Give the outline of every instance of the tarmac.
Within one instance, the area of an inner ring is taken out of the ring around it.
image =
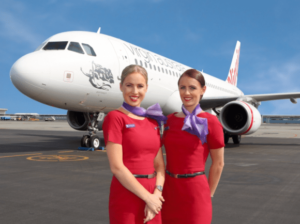
[[[108,202],[111,174],[105,150],[92,152],[88,151],[78,151],[81,137],[87,133],[73,130],[68,125],[66,121],[47,122],[43,121],[0,121],[0,224],[31,224],[74,223],[104,224],[108,223]],[[295,224],[300,222],[300,124],[263,124],[257,132],[247,137],[243,137],[240,145],[234,145],[230,139],[225,149],[225,165],[219,185],[213,200],[213,224],[275,224],[280,223]],[[205,168],[207,172],[211,163],[209,158]],[[98,136],[102,136],[101,131]]]

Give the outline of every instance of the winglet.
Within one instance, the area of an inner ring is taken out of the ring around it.
[[[238,41],[237,41],[234,53],[231,64],[227,79],[226,78],[226,82],[227,82],[235,86],[237,86],[238,73],[239,63],[240,49],[241,43]]]
[[[100,34],[101,28],[100,26],[97,32],[97,34]]]

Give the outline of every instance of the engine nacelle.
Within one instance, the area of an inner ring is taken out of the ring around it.
[[[69,124],[73,129],[77,130],[81,130],[85,131],[86,130],[91,130],[89,129],[88,128],[89,122],[88,115],[89,117],[88,113],[78,112],[72,111],[68,111],[67,116],[67,120]],[[95,126],[96,130],[97,130],[101,131],[104,120],[105,114],[103,114],[101,119],[97,122],[97,126]],[[92,120],[92,117],[91,118]]]
[[[89,118],[88,120],[88,115],[87,113],[71,111],[68,111],[67,116],[67,120],[69,124],[73,129],[78,130],[87,130],[88,126]]]
[[[251,134],[258,130],[261,124],[261,116],[258,110],[253,106],[245,102],[241,101],[233,101],[226,104],[221,111],[219,117],[224,129],[229,133],[235,135],[246,135]]]

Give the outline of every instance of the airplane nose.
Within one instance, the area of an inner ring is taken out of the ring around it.
[[[24,94],[32,98],[35,98],[46,88],[50,73],[49,66],[46,59],[41,56],[37,51],[32,53],[24,56],[17,60],[13,65],[10,72],[10,77],[12,82],[16,88]]]

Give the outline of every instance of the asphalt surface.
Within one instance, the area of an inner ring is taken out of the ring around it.
[[[32,130],[23,128],[32,124],[28,123],[16,123],[12,125],[23,125],[20,129],[10,129],[8,123],[0,123],[0,224],[16,224],[89,223],[108,223],[108,200],[111,175],[105,151],[86,152],[77,150],[81,136],[86,132],[68,131],[60,130],[64,124],[41,122],[33,124],[42,125],[44,130]],[[299,125],[289,126],[281,125],[271,126],[273,133],[279,133],[274,137],[265,137],[271,132],[261,131],[259,136],[243,138],[239,147],[230,143],[226,145],[225,156],[225,165],[222,177],[216,193],[213,199],[213,224],[276,224],[282,223],[295,224],[300,222],[300,139],[291,137],[281,138],[280,132],[287,134],[286,128],[290,129],[290,136],[298,135]],[[209,158],[206,167],[208,172],[210,164]],[[46,131],[48,126],[50,131]]]

